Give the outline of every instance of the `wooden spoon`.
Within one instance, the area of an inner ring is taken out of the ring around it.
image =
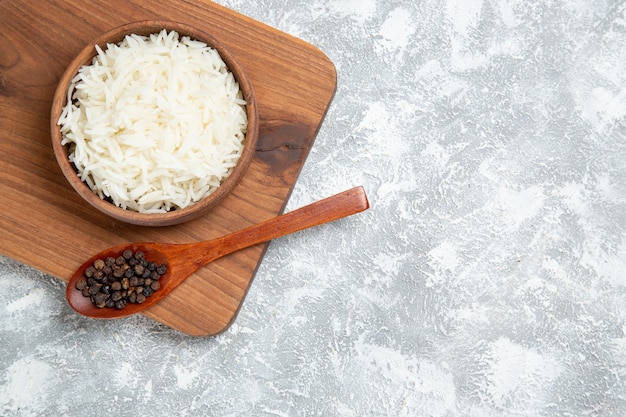
[[[356,187],[351,189],[258,224],[219,238],[202,242],[182,244],[176,244],[145,242],[126,244],[113,247],[96,254],[79,267],[70,280],[66,289],[66,297],[71,307],[80,314],[95,318],[109,319],[122,317],[137,313],[159,302],[193,273],[210,262],[241,249],[295,232],[342,218],[365,210],[370,206],[363,187]],[[127,249],[144,252],[146,260],[167,265],[167,271],[160,279],[161,288],[156,291],[141,304],[128,303],[124,309],[106,308],[99,308],[94,305],[89,297],[84,296],[80,290],[76,289],[76,282],[83,277],[86,269],[98,259],[104,259],[109,256],[117,257]]]

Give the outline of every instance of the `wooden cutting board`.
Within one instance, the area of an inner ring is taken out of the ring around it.
[[[141,0],[89,1],[85,0],[0,0],[0,195],[2,206],[0,213],[0,253],[67,281],[73,270],[92,254],[113,245],[134,241],[190,242],[213,238],[280,214],[283,210],[335,92],[336,72],[333,64],[320,50],[300,40],[206,0],[145,1]],[[50,141],[49,116],[51,101],[58,80],[74,56],[86,45],[104,31],[131,21],[149,19],[174,20],[203,27],[224,42],[249,74],[257,96],[260,120],[258,145],[252,165],[232,195],[206,216],[182,225],[159,228],[132,226],[110,219],[83,203],[64,178],[54,159]],[[159,304],[146,311],[146,316],[190,335],[213,335],[224,331],[234,320],[267,247],[265,243],[230,255],[200,270]]]

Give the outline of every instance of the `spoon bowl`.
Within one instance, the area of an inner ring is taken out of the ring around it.
[[[366,210],[370,206],[363,187],[356,187],[351,189],[260,223],[222,237],[202,242],[179,244],[147,242],[124,244],[109,248],[93,256],[78,268],[72,276],[66,288],[66,297],[70,306],[77,312],[88,317],[107,319],[119,318],[131,315],[146,309],[160,301],[196,271],[211,262],[236,251],[295,232],[342,218]],[[86,270],[95,260],[119,256],[127,249],[144,252],[146,260],[166,265],[167,269],[159,280],[161,288],[156,291],[141,304],[129,303],[122,309],[96,307],[89,297],[84,296],[76,287],[77,281],[83,278]]]

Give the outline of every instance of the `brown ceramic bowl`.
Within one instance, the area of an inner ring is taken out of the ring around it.
[[[222,201],[233,189],[246,171],[254,154],[258,135],[258,116],[255,95],[249,79],[226,46],[213,36],[203,30],[183,24],[166,21],[144,21],[130,23],[110,30],[84,48],[71,63],[60,80],[53,99],[51,113],[51,132],[53,149],[61,170],[69,182],[81,197],[98,210],[116,219],[127,223],[146,226],[164,226],[177,224],[194,219],[206,213]],[[61,145],[62,135],[57,122],[66,103],[69,85],[81,66],[90,64],[96,53],[94,45],[98,45],[105,51],[107,44],[121,42],[127,34],[147,35],[159,32],[164,29],[175,30],[182,36],[187,36],[203,42],[217,50],[237,81],[247,103],[248,126],[243,149],[237,164],[231,173],[213,193],[196,203],[185,208],[172,210],[166,213],[142,213],[121,208],[106,200],[101,198],[80,179],[74,166],[68,159],[69,147]]]

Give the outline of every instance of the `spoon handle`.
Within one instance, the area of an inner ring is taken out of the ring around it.
[[[370,206],[365,192],[362,185],[348,190],[260,223],[243,229],[225,236],[205,242],[205,256],[202,257],[207,263],[233,252],[292,233],[339,219],[365,210]]]

